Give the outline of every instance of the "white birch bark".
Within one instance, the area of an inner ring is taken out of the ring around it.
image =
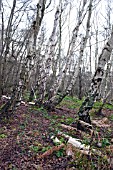
[[[90,0],[89,6],[88,15],[86,26],[86,33],[85,37],[82,38],[81,43],[79,57],[78,61],[77,68],[74,69],[74,74],[70,83],[68,87],[67,88],[67,93],[66,91],[67,95],[71,90],[73,86],[75,83],[75,82],[80,70],[81,70],[81,66],[82,64],[84,51],[86,47],[87,41],[89,37],[90,28],[90,24],[92,11],[92,4],[93,0]]]
[[[97,62],[98,58],[97,59],[98,55],[98,27],[97,25],[96,35],[96,39],[95,37],[96,41],[95,54],[95,70],[96,70],[98,63],[97,65],[98,60]]]
[[[3,13],[2,4],[2,0],[0,0],[0,24],[1,22],[0,27],[0,60],[2,60],[2,55],[3,41],[3,28],[2,30],[3,26],[3,21],[2,23],[3,19]],[[0,81],[0,99],[2,96],[2,81]],[[2,80],[2,70],[0,69],[0,80]],[[2,64],[0,61],[0,67],[1,69]]]
[[[90,89],[88,95],[85,100],[82,104],[80,108],[78,113],[79,117],[79,120],[81,120],[91,124],[91,122],[89,114],[90,109],[92,109],[94,102],[95,99],[101,84],[102,80],[104,76],[104,68],[107,62],[109,61],[113,47],[113,30],[112,28],[111,36],[105,45],[99,57],[98,67],[97,68],[93,77]],[[80,125],[78,122],[78,127],[80,130]]]
[[[78,36],[79,29],[85,17],[86,13],[84,13],[85,5],[86,7],[87,0],[84,0],[80,11],[79,10],[79,14],[77,24],[75,28],[73,29],[72,34],[72,35],[69,45],[66,57],[66,62],[65,67],[63,71],[63,73],[62,80],[65,81],[67,71],[69,70],[71,63],[71,59],[75,46],[76,41]],[[60,83],[59,87],[62,83],[62,81],[58,83]]]
[[[69,47],[68,49],[66,58],[67,58],[64,70],[63,69],[63,73],[62,71],[58,74],[57,79],[54,83],[54,84],[50,90],[51,91],[55,92],[53,94],[53,95],[49,101],[44,102],[44,105],[49,108],[50,106],[50,108],[54,108],[54,106],[55,106],[60,102],[61,102],[64,97],[68,94],[70,89],[72,88],[72,83],[68,90],[66,88],[66,92],[64,89],[61,95],[60,93],[59,95],[58,91],[64,81],[65,84],[66,74],[69,69],[71,64],[72,54],[75,47],[75,45],[77,38],[79,30],[80,25],[81,25],[84,18],[86,14],[84,11],[85,6],[87,2],[88,1],[84,0],[80,11],[79,10],[79,15],[77,24],[72,33],[72,37],[70,42]],[[92,0],[91,1],[92,3]],[[87,33],[86,34],[87,36]]]
[[[71,40],[69,44],[69,45],[66,57],[66,59],[67,57],[65,66],[64,70],[61,70],[58,75],[57,78],[57,80],[54,85],[54,90],[55,88],[54,92],[54,96],[55,95],[56,95],[63,82],[65,82],[66,75],[67,71],[70,67],[71,63],[72,54],[75,47],[75,45],[77,38],[80,26],[82,23],[85,16],[84,11],[85,6],[87,2],[88,1],[84,0],[80,11],[79,12],[78,21],[76,26],[73,30]],[[55,98],[57,97],[53,96],[53,98]],[[63,95],[64,97],[64,94]],[[53,102],[53,99],[52,100]]]
[[[33,58],[31,57],[36,56],[36,44],[37,38],[40,28],[44,14],[45,8],[46,0],[39,0],[38,5],[37,3],[37,8],[36,19],[34,20],[30,29],[30,35],[28,45],[28,50],[27,54],[29,58],[30,57]]]
[[[106,71],[105,69],[105,74],[104,78],[105,82],[105,86],[103,95],[102,100],[103,104],[105,104],[106,100],[109,96],[111,91],[111,88],[108,92],[108,87],[110,78],[110,74],[112,63],[113,58],[113,54],[112,53],[109,61],[108,60]],[[101,88],[101,90],[102,90],[102,89]]]
[[[54,24],[51,36],[50,37],[48,43],[46,47],[44,56],[45,56],[44,66],[43,71],[43,75],[41,77],[41,81],[38,83],[40,84],[39,87],[39,91],[41,91],[39,99],[38,99],[40,103],[42,103],[44,98],[46,94],[46,88],[48,80],[50,76],[50,74],[52,71],[52,62],[54,61],[55,53],[56,46],[58,37],[57,38],[58,27],[59,11],[59,7],[57,7],[55,15]]]
[[[28,41],[27,54],[27,63],[26,63],[28,68],[29,76],[30,78],[31,76],[31,74],[33,70],[32,71],[32,67],[29,67],[32,65],[31,61],[32,63],[34,58],[35,59],[37,54],[36,53],[36,46],[37,38],[41,25],[44,15],[45,8],[46,2],[46,0],[39,0],[37,4],[36,19],[34,20],[30,29],[30,33]],[[37,66],[39,69],[40,72],[40,66]],[[41,75],[39,75],[39,80],[41,77]],[[38,59],[41,61],[42,59],[41,57],[38,58],[41,58],[41,59]],[[39,63],[39,62],[37,63],[38,65]],[[40,63],[41,65],[42,63],[42,62]],[[43,72],[42,73],[43,75]]]
[[[2,0],[0,0],[0,53],[1,55],[2,47],[2,42],[3,44],[2,39],[2,23],[3,25],[2,20],[3,13],[2,4]]]
[[[55,59],[55,50],[58,39],[57,35],[58,33],[58,28],[59,14],[59,8],[58,6],[55,14],[54,24],[52,33],[49,39],[48,47],[48,51],[49,52],[45,51],[45,55],[47,55],[47,57],[45,65],[46,79],[48,79],[50,72],[51,70],[52,72],[52,64],[54,63],[52,63]]]

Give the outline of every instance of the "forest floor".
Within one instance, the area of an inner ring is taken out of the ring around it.
[[[99,106],[98,102],[91,112],[91,118],[97,122],[97,124],[92,126],[95,132],[93,137],[91,134],[84,132],[80,133],[74,130],[70,130],[62,127],[61,125],[63,124],[76,127],[77,112],[82,101],[78,101],[72,98],[66,97],[62,103],[58,106],[54,112],[48,112],[42,108],[38,108],[35,106],[30,106],[21,104],[10,118],[9,120],[4,119],[0,123],[0,170],[62,170],[70,170],[74,169],[79,170],[93,170],[97,169],[108,170],[113,170],[113,106],[110,105],[103,109],[104,117],[98,116],[95,115],[95,111]],[[74,138],[78,138],[83,143],[90,146],[90,152],[95,149],[97,152],[87,155],[82,153],[78,150],[70,150],[73,152],[73,156],[67,155],[67,140],[63,136],[59,135],[59,131]],[[54,143],[53,136],[61,141],[59,143]],[[54,151],[55,147],[61,145],[63,142],[61,149]],[[102,124],[98,121],[104,120]]]

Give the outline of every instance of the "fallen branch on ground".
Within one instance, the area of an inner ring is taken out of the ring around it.
[[[29,105],[35,105],[35,102],[28,102]]]
[[[95,155],[103,157],[103,156],[107,158],[107,155],[103,155],[101,152],[101,151],[95,149],[91,149],[91,146],[89,145],[86,146],[85,144],[81,144],[83,143],[79,140],[81,139],[72,138],[72,137],[61,132],[59,132],[59,136],[60,135],[66,138],[67,140],[68,138],[67,147],[67,151],[66,152],[69,157],[70,154],[73,158],[74,154],[75,153],[73,152],[78,151],[83,154],[88,155],[90,156],[94,154]]]
[[[77,148],[87,150],[89,150],[89,146],[90,148],[89,144],[87,147],[86,145],[81,143],[80,140],[81,139],[72,138],[72,137],[61,132],[59,132],[59,136],[60,135],[66,138],[67,140],[68,138],[68,142],[66,143],[69,143],[76,147]]]
[[[92,124],[98,127],[106,127],[106,128],[111,126],[108,124],[108,119],[106,118],[101,119],[103,120],[92,120]]]
[[[57,145],[59,146],[54,146],[50,149],[38,157],[38,158],[42,158],[41,159],[46,157],[52,154],[54,153],[52,152],[58,151],[62,148],[66,147],[65,146],[65,144],[61,143],[63,144]]]
[[[72,156],[73,159],[75,159],[76,152],[80,152],[82,154],[86,155],[90,155],[91,157],[91,152],[88,150],[82,150],[78,148],[77,148],[71,144],[69,143],[68,143],[66,148],[66,152],[67,156]]]
[[[75,131],[81,134],[84,132],[80,130],[77,129],[77,128],[67,125],[63,124],[59,125],[63,128],[66,128],[64,129]],[[92,133],[91,134],[91,137],[94,131],[92,129],[88,128],[88,132]],[[82,122],[82,126],[87,126],[87,123],[82,121],[79,122]],[[90,126],[92,127],[91,124]],[[88,123],[88,125],[89,125],[89,124]]]
[[[67,129],[68,130],[72,130],[82,132],[79,130],[77,130],[77,128],[67,125],[63,124],[61,124],[61,127]]]

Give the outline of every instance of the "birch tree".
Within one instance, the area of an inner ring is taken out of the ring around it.
[[[23,61],[25,53],[26,47],[26,40],[27,40],[29,36],[28,35],[29,31],[27,29],[24,37],[22,37],[21,43],[19,43],[15,50],[12,47],[12,54],[15,58],[16,62],[18,56],[19,58],[20,63],[15,63],[14,67],[13,67],[15,71],[14,83],[12,87],[11,98],[3,107],[1,110],[1,115],[5,114],[3,113],[8,113],[9,108],[13,107],[12,108],[12,112],[15,106],[16,102],[21,99],[23,93],[23,89],[25,85],[25,78],[24,80],[25,74],[25,64]],[[14,11],[16,7],[16,0],[14,0],[9,19],[8,24],[6,31],[6,39],[4,45],[2,49],[2,53],[3,59],[6,60],[7,56],[9,53],[10,45],[12,41],[12,39],[11,35],[13,35],[13,25]],[[36,47],[36,41],[37,37],[41,24],[44,15],[45,5],[46,1],[44,0],[43,1],[39,1],[39,4],[37,4],[37,8],[36,21],[32,23],[35,24],[30,28],[33,28],[33,33],[32,31],[33,37],[33,41],[32,45],[33,53],[34,55],[34,50]],[[5,61],[2,70],[2,78],[3,76],[4,70],[6,67],[5,63],[7,62]],[[16,58],[14,52],[14,51],[16,51]],[[22,7],[24,7],[25,3]],[[16,29],[18,26],[17,24]],[[5,52],[4,50],[5,48]],[[24,71],[24,75],[23,73]],[[15,29],[14,30],[15,32]]]
[[[105,77],[104,75],[105,82],[105,86],[102,100],[102,104],[96,113],[98,116],[103,115],[102,110],[104,106],[105,105],[108,98],[111,92],[111,90],[108,90],[108,83],[110,78],[109,74],[110,76],[111,65],[113,58],[113,54],[111,54],[111,57],[107,64],[107,67],[105,71]]]
[[[34,54],[36,57],[36,44],[37,38],[39,31],[42,21],[44,15],[46,0],[39,0],[38,4],[37,5],[36,18],[33,22],[30,30],[30,35],[28,45],[28,57],[32,57]]]
[[[0,13],[2,14],[0,14],[2,17],[1,16],[2,20],[1,25],[2,26],[1,31],[1,46],[0,55],[0,59],[2,62],[0,62],[0,69],[1,67],[0,74],[1,81],[0,86],[0,97],[3,92],[4,82],[5,84],[4,79],[5,75],[6,77],[5,73],[6,63],[7,56],[9,52],[10,46],[9,48],[11,41],[12,27],[12,23],[14,15],[14,11],[16,6],[16,0],[13,0],[13,4],[10,15],[7,26],[5,34],[5,41],[3,40],[4,34],[4,20],[3,7],[2,0],[0,3]],[[1,63],[3,62],[3,64]]]
[[[113,47],[113,28],[111,34],[111,35],[109,39],[105,45],[99,57],[98,66],[96,70],[92,80],[90,89],[88,93],[88,95],[82,104],[80,108],[78,113],[79,117],[79,120],[81,120],[87,123],[91,124],[91,120],[90,117],[89,112],[92,108],[96,97],[98,95],[98,91],[99,89],[104,76],[104,68],[107,62],[109,61],[110,57]],[[81,126],[81,125],[79,121],[78,122],[78,127],[80,130]]]
[[[1,33],[0,31],[0,57],[1,55],[3,46],[3,25],[4,27],[3,20],[3,9],[2,0],[0,0],[0,23],[1,21],[0,29]],[[2,89],[2,81],[0,81],[0,99],[1,97],[3,92]],[[0,80],[2,80],[2,70],[0,69]],[[1,69],[1,61],[0,63],[0,67]],[[0,58],[1,60],[1,57]]]
[[[66,62],[65,67],[62,74],[63,75],[61,79],[59,74],[59,76],[60,80],[59,80],[57,85],[55,89],[54,87],[54,96],[50,99],[44,103],[45,106],[49,108],[53,108],[61,102],[65,96],[69,94],[76,80],[76,75],[78,75],[79,69],[82,59],[82,58],[87,41],[89,35],[90,27],[90,21],[92,10],[92,3],[93,1],[91,0],[89,3],[88,12],[88,16],[86,30],[86,35],[82,43],[83,44],[79,58],[78,71],[75,66],[71,79],[71,81],[67,84],[66,88],[64,85],[66,82],[66,74],[69,69],[71,65],[71,60],[72,56],[75,46],[76,41],[77,39],[80,26],[81,25],[86,14],[84,11],[85,6],[87,2],[85,1],[83,1],[83,3],[80,12],[79,10],[79,15],[77,24],[73,31],[72,37],[71,39],[67,53],[67,58]],[[63,89],[61,93],[59,94],[58,92],[61,87],[63,87]]]
[[[2,45],[0,57],[1,58],[0,63],[0,70],[1,80],[3,81],[0,81],[1,85],[0,85],[2,89],[2,93],[10,93],[10,90],[15,83],[15,75],[17,79],[16,80],[18,79],[18,75],[16,72],[16,70],[20,70],[16,67],[18,67],[18,64],[22,57],[23,50],[25,49],[25,40],[28,37],[23,32],[18,29],[20,28],[18,28],[21,23],[23,18],[24,12],[27,8],[29,3],[28,2],[22,3],[22,5],[17,11],[17,2],[15,1],[13,1],[12,8],[7,10],[10,10],[8,18],[8,22],[5,22],[6,18],[6,16],[4,16],[8,13],[5,13],[7,8],[5,3],[3,0],[2,7],[2,20],[1,24],[2,28],[1,30],[2,38]],[[25,35],[25,38],[24,37]]]
[[[30,31],[28,39],[27,52],[26,62],[25,64],[27,67],[27,71],[29,75],[29,79],[30,81],[32,71],[33,71],[31,66],[35,64],[34,61],[35,60],[37,56],[36,52],[37,42],[37,38],[42,22],[44,16],[44,12],[46,7],[45,8],[46,2],[46,0],[39,0],[38,5],[37,3],[36,16],[33,22],[32,23],[31,27],[29,31]],[[33,89],[31,86],[30,99],[31,101],[33,97]]]
[[[60,71],[57,77],[57,79],[52,88],[53,90],[54,88],[54,93],[53,93],[54,95],[50,98],[52,99],[50,99],[44,103],[45,106],[49,108],[53,108],[62,101],[63,98],[68,94],[69,94],[69,90],[65,89],[64,86],[64,85],[66,81],[66,74],[68,71],[71,65],[71,61],[73,52],[75,47],[75,45],[78,35],[79,29],[83,21],[86,14],[84,9],[87,3],[88,2],[84,0],[82,4],[82,6],[79,11],[77,24],[76,25],[72,32],[72,35],[69,45],[66,56],[66,60],[64,69]],[[61,94],[60,95],[58,91],[62,87],[64,88]],[[70,89],[72,88],[71,86]]]

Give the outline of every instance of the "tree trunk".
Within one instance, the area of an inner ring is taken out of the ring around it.
[[[79,69],[78,79],[79,77],[79,84],[78,97],[81,101],[82,97],[82,80],[81,67]]]
[[[96,97],[98,95],[98,91],[100,87],[104,74],[104,70],[105,64],[109,61],[110,57],[113,47],[113,28],[112,30],[111,37],[109,39],[103,49],[101,55],[100,53],[99,59],[98,66],[96,70],[93,78],[92,81],[88,95],[85,100],[82,104],[80,108],[78,113],[79,117],[79,120],[81,120],[90,124],[91,124],[91,122],[89,112],[92,108]],[[80,129],[80,123],[78,123],[78,129]]]

